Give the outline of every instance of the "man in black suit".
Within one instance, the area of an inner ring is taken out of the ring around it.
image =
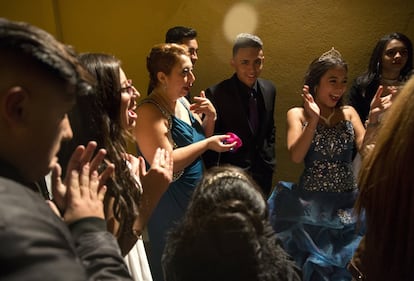
[[[271,81],[259,78],[264,62],[263,44],[260,38],[252,34],[242,33],[237,36],[233,48],[233,55],[231,63],[235,70],[234,76],[206,89],[206,97],[210,99],[217,111],[217,118],[215,126],[215,134],[222,134],[232,132],[239,136],[244,145],[236,151],[226,152],[220,154],[210,151],[204,154],[204,159],[206,167],[224,164],[231,164],[242,168],[249,172],[260,186],[266,196],[270,193],[272,186],[272,177],[275,165],[275,137],[274,108],[276,93],[276,88]]]
[[[56,157],[61,141],[73,137],[67,114],[75,102],[77,94],[87,93],[92,81],[80,65],[73,50],[57,41],[48,33],[31,25],[0,18],[0,261],[0,280],[132,280],[122,257],[115,238],[106,230],[106,223],[104,219],[103,200],[106,188],[101,183],[115,170],[112,164],[99,176],[97,170],[104,158],[106,152],[102,150],[92,157],[97,144],[93,141],[86,147],[80,146],[74,152],[68,166],[66,179],[60,180],[61,171]],[[52,186],[54,203],[44,200],[38,192],[36,182],[42,179],[52,169]]]

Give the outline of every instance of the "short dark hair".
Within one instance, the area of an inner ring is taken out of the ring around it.
[[[170,28],[167,32],[165,36],[165,43],[173,43],[182,44],[184,39],[193,39],[197,37],[197,31],[194,29],[190,27],[180,26],[177,26]]]
[[[258,36],[247,33],[242,33],[238,34],[234,42],[234,43],[232,52],[234,57],[240,48],[254,47],[253,48],[263,49],[263,43],[261,39]]]
[[[26,62],[31,61],[44,70],[63,82],[67,89],[71,89],[65,93],[72,96],[90,91],[90,85],[94,80],[81,65],[78,60],[75,52],[71,47],[59,42],[51,35],[45,31],[37,27],[24,22],[16,22],[4,18],[0,18],[0,56],[6,58],[12,55],[18,58],[29,58]]]

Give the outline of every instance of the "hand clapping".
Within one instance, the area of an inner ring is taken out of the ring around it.
[[[100,165],[104,160],[106,153],[105,149],[100,149],[95,156],[92,158],[94,152],[97,146],[96,142],[89,142],[86,148],[83,146],[78,146],[73,153],[69,162],[65,178],[63,183],[61,179],[61,168],[59,164],[56,164],[52,171],[52,188],[53,200],[62,215],[64,220],[68,223],[78,220],[85,217],[95,217],[104,218],[103,205],[103,200],[106,190],[105,182],[114,171],[114,165],[110,163],[100,175],[97,170]]]

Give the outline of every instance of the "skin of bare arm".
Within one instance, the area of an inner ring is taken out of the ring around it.
[[[204,129],[205,134],[206,138],[212,136],[214,132],[215,122],[217,115],[216,111],[213,105],[210,100],[206,98],[205,93],[204,91],[201,91],[199,96],[198,97],[194,97],[194,103],[190,105],[190,108],[198,120],[200,115],[204,115],[204,118],[201,123]]]
[[[302,163],[304,158],[310,147],[319,119],[320,110],[313,98],[309,93],[309,88],[305,84],[302,96],[304,103],[304,108],[298,107],[290,109],[287,113],[287,144],[291,159],[296,163]]]
[[[126,160],[131,163],[131,171],[136,177],[142,187],[142,194],[138,206],[138,212],[139,214],[133,222],[130,234],[134,235],[121,240],[124,251],[123,255],[125,255],[133,246],[147,224],[150,217],[154,209],[158,203],[161,197],[168,187],[172,179],[173,162],[168,152],[163,149],[157,148],[151,167],[147,172],[146,169],[145,160],[141,157],[136,157],[130,154],[125,156]],[[114,198],[110,197],[106,203],[105,213],[107,220],[108,230],[115,235],[118,239],[122,236],[120,232],[120,223],[114,218],[113,210]]]
[[[224,152],[229,150],[237,144],[235,143],[227,144],[223,144],[223,141],[229,136],[225,135],[220,135],[212,136],[198,142],[180,148],[174,149],[170,141],[168,129],[168,121],[156,106],[149,103],[141,105],[137,110],[137,114],[140,116],[145,116],[145,120],[138,118],[135,131],[136,141],[139,143],[140,149],[145,159],[152,159],[155,152],[158,147],[163,148],[171,154],[174,162],[174,172],[181,171],[189,165],[209,148],[218,152]]]

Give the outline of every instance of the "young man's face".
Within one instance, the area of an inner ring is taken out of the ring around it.
[[[60,148],[61,141],[71,139],[73,134],[67,114],[72,107],[75,101],[69,101],[64,99],[63,88],[59,83],[55,82],[37,81],[35,87],[30,88],[29,93],[30,97],[28,101],[27,110],[27,121],[25,131],[25,136],[27,140],[26,153],[28,159],[32,164],[31,168],[29,167],[26,173],[32,180],[36,180],[47,174],[57,161],[56,156]]]
[[[252,47],[248,47],[244,48],[240,48],[237,52],[233,57],[230,64],[234,67],[236,73],[239,80],[249,87],[253,86],[260,74],[263,68],[264,59],[263,50],[258,48]]]
[[[195,65],[198,59],[198,43],[196,39],[194,38],[192,39],[184,39],[182,43],[182,44],[187,46],[190,54],[190,56],[193,66]]]

